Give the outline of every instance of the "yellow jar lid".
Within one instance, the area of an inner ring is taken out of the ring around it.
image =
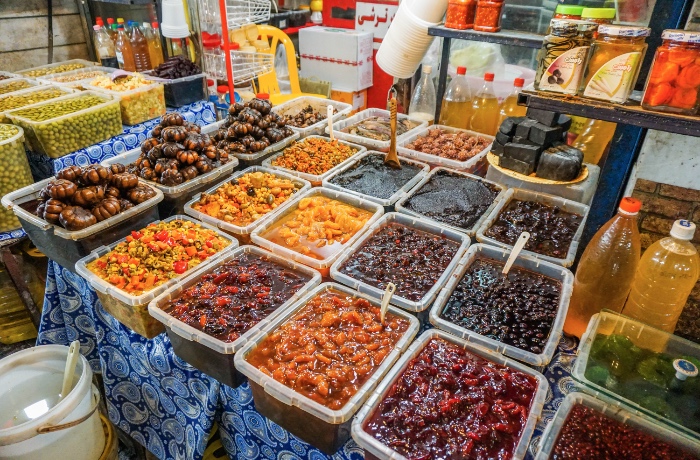
[[[616,11],[615,8],[584,8],[581,13],[582,19],[615,19],[616,15]]]

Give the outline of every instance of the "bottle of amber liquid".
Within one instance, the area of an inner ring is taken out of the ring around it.
[[[123,25],[119,25],[117,39],[115,45],[115,49],[119,65],[121,69],[132,72],[136,70],[133,52],[129,38],[126,33]]]
[[[470,129],[476,132],[492,136],[495,135],[498,129],[500,117],[500,106],[493,87],[494,73],[486,73],[484,76],[484,84],[477,94],[473,101],[472,108],[472,114],[470,124]]]
[[[517,105],[518,97],[524,85],[524,78],[516,78],[514,81],[514,86],[510,95],[505,99],[501,105],[500,114],[499,127],[501,122],[509,117],[514,117],[525,116],[527,108],[524,106]]]
[[[440,124],[462,129],[469,129],[472,113],[473,98],[466,76],[467,67],[457,67],[457,75],[450,83],[446,92],[442,105],[440,119]]]

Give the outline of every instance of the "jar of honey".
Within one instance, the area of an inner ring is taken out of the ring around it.
[[[476,12],[473,29],[477,31],[488,32],[497,32],[501,30],[501,18],[504,5],[504,1],[498,1],[478,0],[476,8]]]
[[[665,30],[662,34],[662,44],[657,48],[642,100],[642,108],[652,110],[692,115],[696,114],[700,105],[700,100],[698,96],[700,89],[700,33],[681,30]]]
[[[598,29],[598,35],[592,44],[590,56],[583,81],[578,93],[581,96],[617,103],[622,103],[626,102],[636,82],[647,47],[646,40],[650,33],[650,29],[645,27],[611,25],[603,24]]]
[[[445,25],[446,28],[462,30],[473,28],[476,10],[476,0],[449,0],[446,16]]]
[[[560,19],[581,20],[581,15],[584,8],[583,6],[575,5],[565,5],[561,4],[556,7],[555,13],[552,19]]]

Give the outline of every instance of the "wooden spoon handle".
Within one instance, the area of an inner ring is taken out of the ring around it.
[[[390,152],[392,155],[396,153],[396,148],[397,126],[397,103],[396,98],[392,96],[390,100],[390,125],[391,131]]]

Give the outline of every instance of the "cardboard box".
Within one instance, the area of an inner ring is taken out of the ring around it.
[[[367,94],[368,90],[364,90],[355,92],[347,92],[332,90],[331,93],[331,100],[351,104],[353,108],[352,112],[347,116],[350,116],[360,111],[368,108],[367,103]]]
[[[373,85],[373,34],[369,32],[356,31],[351,29],[342,29],[317,26],[300,30],[299,35],[299,48],[301,60],[301,76],[305,78],[315,77],[321,80],[331,81],[333,89],[346,92],[353,92],[360,91]]]

